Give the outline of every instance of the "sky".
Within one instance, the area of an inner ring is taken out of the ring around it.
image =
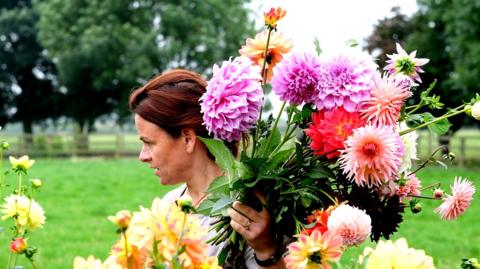
[[[287,11],[287,15],[279,23],[277,28],[284,34],[294,40],[294,50],[314,50],[313,39],[318,36],[322,50],[328,52],[345,45],[346,41],[353,39],[362,44],[364,39],[372,32],[374,24],[379,20],[392,15],[391,8],[395,6],[401,6],[401,13],[410,15],[417,10],[416,0],[322,0],[252,0],[253,9],[261,12],[266,11],[271,7],[281,7]],[[259,14],[260,20],[264,20]]]

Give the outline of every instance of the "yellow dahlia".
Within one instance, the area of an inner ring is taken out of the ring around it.
[[[362,263],[366,256],[368,259],[366,263],[365,269],[389,268],[402,269],[435,269],[433,262],[433,258],[425,254],[424,250],[418,250],[408,247],[407,241],[403,238],[401,238],[394,242],[390,241],[380,241],[375,249],[372,249],[367,247],[364,252],[364,257],[359,258]]]
[[[105,269],[105,267],[100,260],[91,255],[86,259],[85,259],[81,257],[75,257],[74,260],[73,265],[73,269]]]
[[[265,50],[267,42],[268,36],[268,31],[264,31],[257,34],[254,39],[248,38],[245,45],[239,50],[240,54],[249,58],[256,64],[262,67],[265,61],[266,61],[265,67],[267,72],[266,77],[266,81],[269,81],[273,73],[273,68],[276,64],[282,60],[284,54],[288,53],[293,47],[293,42],[291,38],[286,38],[281,34],[277,32],[272,31],[269,42],[269,46],[267,55],[265,55]]]
[[[38,227],[42,227],[45,222],[45,213],[42,207],[36,202],[34,200],[22,195],[14,195],[12,194],[5,198],[5,203],[2,205],[1,212],[3,214],[2,219],[3,220],[10,218],[14,218],[16,222],[16,225],[23,228],[27,228],[32,230]]]
[[[314,230],[311,235],[301,234],[298,237],[298,241],[293,243],[288,246],[289,253],[285,260],[287,268],[296,269],[330,269],[331,267],[328,262],[337,262],[342,254],[342,238],[328,231],[322,234],[318,230]]]
[[[18,159],[15,158],[11,156],[9,158],[11,164],[14,171],[17,172],[21,172],[26,173],[26,172],[35,162],[35,160],[30,160],[28,156],[26,154]]]

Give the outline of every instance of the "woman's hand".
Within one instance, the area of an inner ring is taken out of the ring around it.
[[[272,223],[270,215],[264,206],[260,212],[240,202],[236,201],[231,208],[228,209],[228,213],[231,218],[231,223],[232,228],[244,237],[250,247],[252,247],[255,252],[256,258],[263,261],[268,259],[275,255],[278,250],[272,230]],[[280,260],[267,268],[286,268],[283,259]],[[257,192],[256,195],[262,204],[265,204],[265,198]]]

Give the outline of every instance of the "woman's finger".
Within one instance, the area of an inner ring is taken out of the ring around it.
[[[228,208],[227,211],[231,219],[234,221],[247,229],[249,229],[252,222],[249,218],[241,214],[234,209],[232,208]]]
[[[262,217],[257,211],[250,207],[238,201],[235,201],[232,206],[234,210],[238,211],[239,213],[243,215],[249,219],[254,222],[259,221],[260,221]]]

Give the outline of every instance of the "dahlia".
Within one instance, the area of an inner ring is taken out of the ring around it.
[[[300,54],[292,53],[286,56],[274,69],[272,80],[272,88],[275,93],[280,96],[280,100],[287,101],[293,105],[307,103],[312,103],[318,95],[317,84],[320,76],[319,72],[320,64],[318,58],[314,54],[304,53]]]
[[[358,112],[349,112],[340,107],[332,110],[322,110],[312,114],[312,121],[305,133],[310,137],[312,142],[310,146],[316,156],[320,156],[326,154],[327,158],[331,158],[338,157],[340,154],[338,150],[344,148],[344,141],[352,134],[354,129],[365,125],[365,120],[363,120]]]
[[[422,73],[424,72],[421,67],[429,62],[429,59],[423,58],[416,58],[416,50],[409,54],[402,48],[400,44],[397,43],[396,46],[397,50],[397,54],[387,55],[390,60],[387,60],[387,64],[384,68],[389,74],[394,76],[398,74],[403,74],[421,83],[421,79],[418,73]]]
[[[286,14],[286,10],[284,10],[279,7],[275,8],[271,8],[269,11],[264,13],[264,17],[265,25],[272,29],[276,29],[276,28],[278,21],[282,19]]]
[[[121,240],[120,240],[112,247],[110,255],[105,261],[104,265],[108,268],[120,266],[122,268],[137,269],[141,269],[145,268],[145,264],[147,260],[147,253],[146,249],[142,249],[135,245],[130,244],[126,244],[123,236]]]
[[[469,206],[473,198],[473,194],[475,193],[475,188],[472,182],[469,181],[460,177],[456,177],[453,186],[451,187],[452,195],[446,195],[443,199],[444,201],[435,211],[440,214],[441,218],[444,220],[452,220],[457,218],[460,214],[464,213]]]
[[[403,84],[401,80],[398,80],[394,77],[383,76],[383,78],[375,81],[375,85],[371,92],[371,99],[368,100],[362,103],[361,110],[362,115],[367,121],[377,125],[395,125],[399,118],[401,110],[405,102],[412,94],[408,87]]]
[[[78,256],[74,258],[73,267],[73,269],[105,269],[105,267],[101,261],[101,260],[98,259],[91,255],[86,259],[82,258],[83,257],[78,257]]]
[[[417,143],[418,135],[416,131],[415,131],[402,135],[401,138],[402,142],[405,152],[402,159],[402,164],[400,168],[399,172],[404,172],[409,171],[412,167],[412,160],[418,160],[417,155]],[[397,132],[401,133],[399,132],[409,129],[405,122],[400,122],[397,128]]]
[[[343,106],[347,111],[352,112],[357,111],[360,103],[370,98],[370,92],[374,86],[373,82],[373,78],[378,75],[376,70],[377,66],[368,54],[357,52],[353,49],[351,49],[345,53],[321,59],[320,79],[318,86],[319,94],[315,104],[319,110],[324,109],[330,109]]]
[[[255,39],[248,38],[245,45],[239,50],[240,55],[245,56],[251,59],[258,66],[262,67],[265,61],[266,75],[265,81],[268,82],[272,75],[272,71],[274,66],[282,60],[284,54],[288,53],[292,49],[293,45],[292,39],[288,39],[278,32],[272,31],[270,37],[268,51],[267,55],[265,55],[265,50],[267,42],[268,36],[268,31],[264,31],[257,34]],[[260,69],[259,73],[262,71]]]
[[[343,238],[343,246],[357,246],[367,239],[371,232],[371,218],[365,211],[349,205],[343,204],[338,207],[332,211],[328,219],[328,230],[334,234],[338,235]]]
[[[263,93],[261,83],[260,71],[258,66],[252,66],[252,62],[247,57],[238,57],[233,60],[224,61],[221,67],[214,66],[212,79],[208,82],[207,91],[200,99],[204,123],[208,131],[218,138],[228,141],[237,141],[241,139],[242,134],[247,132],[254,124],[258,118],[260,109],[263,103]]]
[[[285,259],[287,268],[298,269],[312,269],[316,268],[321,269],[329,269],[333,268],[328,263],[329,261],[334,262],[338,261],[342,253],[342,238],[328,231],[322,234],[317,230],[314,230],[311,235],[301,234],[298,236],[298,240],[288,246],[289,252]]]
[[[409,175],[406,181],[403,185],[398,186],[398,188],[396,194],[400,197],[402,201],[409,200],[412,198],[409,196],[417,196],[421,194],[421,181],[417,178],[415,174],[410,174],[412,175]]]
[[[472,107],[471,109],[471,113],[472,117],[476,119],[476,120],[480,120],[480,102],[476,102]]]
[[[10,218],[15,218],[16,225],[21,227],[25,227],[32,230],[39,227],[42,227],[45,222],[45,213],[43,209],[35,200],[22,195],[14,195],[12,194],[5,198],[5,202],[2,206],[1,212],[5,215],[1,216],[3,220]]]
[[[328,218],[330,213],[329,210],[315,210],[313,214],[308,216],[307,219],[307,225],[312,227],[304,229],[302,232],[308,235],[312,234],[313,231],[318,230],[321,234],[325,233],[328,229],[327,222],[328,224]]]
[[[399,135],[388,126],[378,126],[366,125],[368,126],[358,128],[354,130],[352,135],[345,141],[345,149],[341,150],[340,163],[342,169],[349,179],[353,181],[360,186],[368,185],[368,187],[379,186],[391,180],[395,180],[397,176],[397,172],[400,167],[402,158],[404,152]]]
[[[380,240],[375,249],[368,247],[364,250],[364,255],[359,259],[362,264],[365,256],[369,258],[366,263],[365,269],[394,268],[399,269],[435,269],[433,262],[433,258],[429,256],[422,250],[418,250],[413,248],[409,248],[405,238],[401,238],[394,242],[388,240],[387,242]]]
[[[35,160],[30,160],[28,156],[26,155],[23,156],[17,159],[11,156],[10,155],[9,160],[12,166],[12,169],[16,172],[22,172],[26,174],[28,169],[35,163]]]

